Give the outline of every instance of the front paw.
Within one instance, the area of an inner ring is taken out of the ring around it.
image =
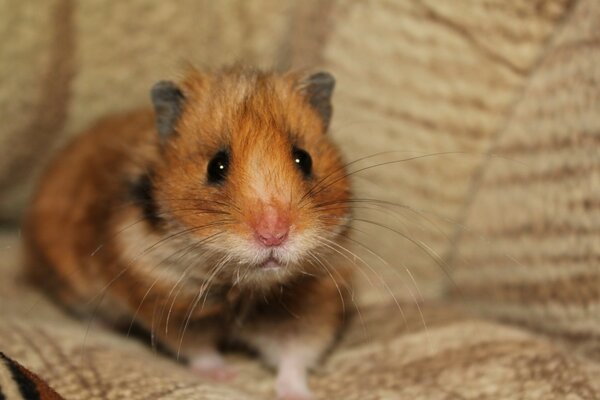
[[[276,384],[277,400],[314,400],[314,396],[306,384],[305,380],[299,379],[278,379]]]
[[[282,391],[278,391],[277,398],[279,400],[313,400],[315,399],[311,392],[310,391],[302,392],[289,391],[285,390],[280,390]]]
[[[227,364],[223,357],[215,351],[210,351],[196,355],[189,360],[189,365],[193,372],[200,376],[200,377],[216,381],[224,382],[231,381],[236,378],[237,372],[235,368]]]

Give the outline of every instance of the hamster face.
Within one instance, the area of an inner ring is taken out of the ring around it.
[[[191,74],[180,86],[185,99],[173,133],[163,140],[161,161],[153,170],[154,194],[161,213],[171,216],[178,229],[172,228],[174,232],[186,230],[186,235],[198,244],[198,251],[210,252],[213,256],[220,275],[243,277],[248,281],[282,280],[295,274],[318,270],[322,254],[334,252],[334,243],[347,228],[350,216],[350,186],[340,154],[325,132],[328,122],[311,101],[311,89],[303,85],[301,76],[293,74],[279,75],[249,71],[227,71],[214,75]]]

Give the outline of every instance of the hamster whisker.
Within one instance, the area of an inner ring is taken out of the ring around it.
[[[469,232],[473,233],[472,229],[450,218],[445,217],[427,210],[410,207],[408,205],[373,199],[352,199],[364,203],[379,203],[383,210],[388,210],[397,216],[402,216],[384,206],[395,206],[413,212],[415,216],[422,218],[432,226],[450,243],[457,239],[451,237],[437,224],[425,215],[425,213],[430,214],[444,222],[453,224],[463,232]],[[459,296],[462,296],[462,291],[451,276],[443,266],[436,262],[443,272],[445,276],[453,286]],[[463,265],[468,265],[472,262],[456,254],[451,254],[449,257],[454,257],[455,260]],[[500,255],[504,257],[511,263],[520,265],[519,261],[513,256],[503,251]],[[492,245],[492,240],[484,234],[475,233],[474,236],[489,245]],[[331,220],[338,221],[342,219],[334,216],[318,216],[322,220]],[[322,211],[341,209],[346,207],[321,207]],[[443,265],[448,265],[450,259],[446,256]],[[363,206],[352,205],[352,208],[363,208]],[[354,230],[359,231],[355,226],[348,227]],[[345,203],[347,202],[336,201],[328,203]],[[419,224],[423,230],[423,224]],[[428,255],[431,257],[435,260],[434,256]],[[374,206],[377,204],[371,204]]]
[[[97,246],[95,250],[90,254],[91,257],[95,256],[104,246],[108,242],[115,239],[129,229],[133,227],[142,222],[147,221],[147,217],[141,217],[133,222],[118,230],[114,234],[107,238],[105,242]],[[171,212],[184,211],[188,211],[188,209],[172,209],[174,210],[166,211],[157,214],[159,217],[171,215]],[[198,214],[198,209],[189,209],[192,212],[183,215],[193,215]],[[230,215],[229,213],[223,212],[224,215]],[[206,214],[210,214],[207,211]]]
[[[167,314],[165,325],[165,334],[168,334],[168,329],[170,318],[174,305],[176,302],[177,298],[183,289],[183,285],[181,284],[195,265],[196,264],[190,264],[185,268],[177,282],[173,286],[169,292],[166,299],[166,303],[168,303],[174,290],[179,286],[179,288],[175,294],[171,303],[169,307],[169,310]],[[214,250],[209,250],[204,254],[215,254]],[[161,321],[163,316],[161,312]]]
[[[385,259],[368,247],[362,243],[356,240],[349,236],[345,231],[339,234],[344,237],[348,240],[360,246],[374,256],[397,275],[401,280],[402,283],[409,292],[414,297],[411,290],[406,285],[406,284],[399,274],[399,272],[388,263]],[[423,299],[417,284],[409,268],[403,263],[400,264],[410,277],[419,296],[419,300]],[[351,225],[347,228],[362,233],[368,236],[368,233],[355,227]],[[326,219],[339,220],[339,217],[332,217],[322,216],[321,219]],[[366,208],[372,210],[378,211],[387,211],[375,208]],[[365,208],[364,206],[359,206],[356,208]],[[417,302],[416,298],[414,302]]]
[[[301,269],[300,268],[299,273],[300,273],[307,276],[313,277],[317,277],[317,275],[311,273]]]
[[[345,254],[325,243],[321,244],[329,250],[341,256],[348,261],[353,265],[356,266],[356,260],[351,259]],[[369,276],[365,271],[357,267],[359,272],[362,274],[365,279],[370,285],[373,288],[375,288],[375,285]],[[321,236],[318,237],[322,240],[325,239]]]
[[[405,288],[411,295],[416,303],[423,301],[423,297],[420,291],[417,283],[412,273],[409,268],[405,264],[400,261],[399,262],[402,268],[404,269],[411,279],[418,296],[418,300],[414,295],[402,277],[399,273],[397,269],[390,265],[388,261],[386,260],[380,255],[363,243],[351,237],[346,233],[340,233],[345,239],[350,241],[359,246],[369,253],[377,258],[382,264],[384,266],[388,268],[398,277]],[[368,236],[368,232],[359,229],[355,227],[351,226],[350,229]]]
[[[448,155],[465,154],[469,154],[464,152],[458,151],[450,151],[446,152],[440,152],[432,153],[416,156],[393,160],[378,163],[359,168],[359,169],[347,172],[343,174],[343,175],[321,187],[316,191],[312,193],[313,197],[334,184],[344,179],[352,176],[358,173],[375,168],[383,166],[397,164],[405,162],[438,156]]]
[[[424,301],[424,299],[412,272],[407,265],[399,261],[400,264],[410,278],[417,293],[417,298],[411,289],[406,283],[402,276],[399,273],[397,269],[390,265],[388,261],[383,258],[383,257],[361,242],[352,238],[347,235],[341,234],[347,239],[359,246],[375,257],[385,266],[395,274],[408,292],[417,308],[419,314],[431,349],[431,340],[430,335],[420,303]],[[358,229],[354,227],[350,228],[367,236],[367,232]]]
[[[217,204],[222,205],[225,207],[230,207],[232,208],[240,214],[242,213],[242,210],[241,209],[235,202],[228,193],[223,193],[223,194],[227,199],[231,203],[225,203],[215,200],[211,202],[213,202]]]
[[[203,203],[207,203],[211,205],[218,205],[223,207],[223,211],[230,213],[225,210],[232,209],[237,212],[241,214],[242,210],[226,192],[221,194],[229,200],[229,204],[224,202],[212,199],[209,202],[204,199],[200,198],[166,198],[163,200],[180,201],[186,201]]]
[[[384,152],[380,152],[366,156],[361,157],[352,161],[346,163],[340,167],[334,170],[327,174],[318,181],[300,198],[299,203],[300,204],[311,195],[317,194],[313,191],[318,189],[320,185],[324,184],[325,181],[330,178],[335,174],[340,173],[347,174],[347,168],[352,165],[362,161],[383,155],[397,153],[415,153],[411,151],[386,151]],[[342,179],[346,176],[344,175],[339,179]]]
[[[408,219],[407,215],[399,214],[396,210],[390,209],[379,204],[375,204],[365,203],[367,204],[352,205],[351,208],[357,210],[368,210],[383,213],[386,217],[388,212],[399,222],[403,224],[406,223],[404,219]],[[422,218],[428,223],[450,243],[452,239],[441,227],[431,220],[417,211],[408,209],[408,210],[412,212],[418,217]],[[320,211],[330,211],[344,209],[347,207],[322,207]],[[424,224],[419,220],[415,220],[421,231],[426,232],[427,230]],[[341,220],[338,217],[318,216],[321,219],[326,219]]]
[[[444,273],[447,279],[454,285],[458,292],[461,292],[445,267],[446,263],[432,248],[422,241],[411,237],[406,234],[399,232],[394,232],[418,247],[428,255],[438,266]],[[392,203],[391,205],[396,205],[401,208],[413,212],[414,215],[423,219],[428,223],[450,243],[454,240],[438,225],[425,215],[423,211],[411,207],[403,204],[396,204]],[[371,201],[371,198],[367,201],[363,201],[368,204],[359,206],[355,205],[350,206],[354,209],[364,209],[383,212],[388,211],[398,218],[402,215],[384,206],[385,202],[370,204],[372,207],[367,207]],[[382,225],[378,222],[365,220],[361,218],[353,217],[353,220],[378,225]],[[330,210],[341,209],[345,207],[334,208],[330,207],[321,207],[320,210]],[[336,217],[325,217],[321,216],[320,219],[327,219],[340,220]],[[425,227],[421,223],[417,222],[421,230],[426,231]],[[394,230],[389,226],[381,226],[389,230]],[[353,225],[349,228],[357,230]],[[456,223],[459,227],[464,225]]]
[[[205,209],[194,207],[189,207],[191,208],[186,208],[170,209],[169,212],[164,212],[160,214],[171,213],[173,213],[183,211],[190,211],[191,213],[187,215],[199,214],[203,214],[202,215],[206,214],[211,215],[209,214],[226,215],[231,215],[228,211],[209,209]]]
[[[325,210],[330,209],[321,205],[334,204],[351,204],[352,209],[357,207],[352,203],[359,203],[377,205],[383,209],[388,210],[394,214],[394,210],[389,207],[394,207],[407,210],[411,212],[416,216],[421,218],[431,225],[451,243],[455,238],[450,236],[437,224],[427,216],[431,216],[444,223],[449,224],[456,228],[461,232],[468,232],[472,234],[477,238],[485,242],[486,244],[491,245],[492,241],[486,234],[476,233],[472,229],[454,219],[426,209],[418,208],[402,203],[392,202],[392,201],[367,198],[354,198],[347,200],[335,200],[318,204],[313,207]],[[502,253],[502,255],[512,262],[518,264],[519,262],[511,255],[507,253]],[[465,260],[460,259],[461,262],[465,262]],[[452,256],[457,257],[454,253]],[[456,288],[459,293],[460,289]]]
[[[147,290],[143,296],[136,310],[131,319],[129,327],[127,333],[127,337],[129,336],[134,323],[139,312],[141,308],[147,297],[156,284],[160,281],[161,277],[159,275],[153,282]],[[156,311],[157,304],[157,300],[155,300],[155,303],[151,328],[151,332],[153,338],[154,336],[154,318]],[[188,253],[191,247],[193,247],[196,245],[189,245],[173,253],[166,258],[169,258],[180,251],[187,250],[183,253]],[[163,259],[154,267],[153,267],[152,271],[156,270],[160,264],[167,259]],[[177,258],[178,260],[182,258],[184,254]],[[152,346],[154,349],[154,340],[152,340]]]
[[[177,350],[176,359],[179,360],[181,347],[183,343],[185,333],[188,327],[194,310],[200,301],[204,296],[205,293],[207,297],[210,289],[210,285],[213,278],[219,272],[223,269],[229,259],[229,255],[224,255],[218,263],[213,267],[210,275],[207,280],[203,284],[200,289],[197,296],[196,295],[194,299],[188,308],[187,315],[185,319],[185,324],[184,324],[180,334],[179,345]],[[202,306],[204,308],[204,302]]]
[[[147,200],[141,199],[131,198],[129,199],[122,199],[118,204],[108,209],[112,211],[116,211],[137,205],[146,205],[154,203],[152,200]],[[206,203],[206,201],[202,199],[198,198],[181,198],[161,197],[161,200],[179,202],[189,202],[193,204],[200,203]],[[224,204],[225,208],[229,208],[230,205]],[[211,205],[216,202],[210,201]],[[225,210],[219,210],[222,211],[227,211]]]
[[[214,223],[182,230],[171,235],[156,242],[138,254],[129,261],[124,268],[120,271],[100,290],[98,294],[92,297],[87,303],[88,305],[96,303],[92,311],[87,325],[83,346],[85,346],[91,325],[109,288],[127,272],[134,264],[138,259],[152,250],[181,235],[211,227],[215,225]]]
[[[216,227],[220,227],[232,222],[229,220],[218,220],[210,223],[181,230],[159,240],[139,253],[131,259],[129,264],[132,264],[136,261],[141,257],[145,255],[150,251],[154,250],[159,247],[163,245],[169,241],[186,234],[195,232],[210,228]]]
[[[326,272],[329,276],[333,282],[338,292],[342,306],[342,314],[345,315],[346,311],[345,303],[343,294],[342,293],[340,287],[337,282],[330,270],[327,267],[323,261],[316,256],[311,252],[309,251],[308,253],[309,257],[310,257],[320,265]]]
[[[151,273],[157,269],[162,264],[169,259],[175,255],[181,253],[175,261],[179,261],[186,255],[195,250],[199,247],[209,242],[216,237],[220,236],[223,232],[219,232],[209,236],[198,242],[184,247],[172,253],[168,256],[163,259],[157,264],[153,267]],[[127,334],[128,337],[132,328],[136,318],[144,302],[147,297],[156,284],[160,281],[161,277],[159,275],[151,285],[145,293],[140,302],[135,312],[132,317]],[[177,282],[175,286],[182,280],[185,273],[195,264],[191,263],[184,271],[181,278]],[[173,291],[169,292],[169,298],[172,292]],[[168,324],[168,317],[167,322]]]
[[[352,285],[345,284],[344,286],[349,293],[352,302],[359,318],[365,339],[369,336],[367,330],[363,316],[357,303],[355,299],[355,290]],[[326,258],[322,258],[321,261],[326,263],[330,266],[333,271],[337,272],[335,268],[329,263],[328,263]],[[340,293],[339,287],[335,281],[335,279],[330,275],[334,282],[342,300],[342,305],[344,300],[341,296],[341,291]],[[338,276],[346,283],[345,279],[338,274]],[[316,237],[319,239],[324,239],[319,235]],[[314,254],[313,257],[317,257]]]
[[[438,156],[453,155],[461,155],[486,156],[498,158],[513,162],[523,163],[517,160],[490,153],[482,153],[466,151],[447,151],[422,154],[415,156],[399,159],[382,162],[366,166],[353,171],[345,171],[348,167],[359,162],[379,156],[387,154],[400,153],[424,153],[421,151],[386,151],[358,158],[331,172],[314,184],[300,199],[299,205],[311,195],[315,196],[341,180],[345,179],[363,171],[382,166],[396,164],[409,161]],[[324,182],[338,173],[343,174],[330,182]]]
[[[318,181],[300,198],[299,203],[311,194],[313,194],[313,190],[319,186],[324,181],[332,176],[337,173],[346,171],[348,167],[361,161],[383,155],[395,153],[415,153],[410,151],[384,151],[361,157],[352,161],[348,162],[337,168],[328,174],[323,177]]]
[[[406,324],[406,317],[404,312],[397,298],[387,283],[379,273],[362,258],[355,253],[338,243],[334,241],[322,237],[320,238],[328,243],[322,243],[323,245],[336,252],[356,266],[359,271],[362,271],[364,277],[369,276],[360,268],[360,264],[357,264],[355,260],[358,260],[373,273],[384,286],[394,301],[399,310],[404,321]],[[346,255],[341,251],[343,251],[351,255],[355,259],[353,260]],[[375,287],[370,279],[368,279],[373,288]]]
[[[126,229],[130,228],[134,225],[144,221],[146,219],[142,218],[128,225],[120,230],[114,235],[110,237],[103,243],[97,246],[95,250],[90,254],[90,257],[94,257],[104,246],[104,245],[110,241],[115,239],[117,235],[123,233]],[[97,297],[101,296],[102,291],[95,296],[89,300],[86,304],[89,304],[94,302],[97,298]],[[35,305],[35,303],[34,303],[31,308],[32,310]],[[106,287],[102,289],[102,290],[106,290]],[[126,272],[127,271],[122,271],[122,273]],[[118,279],[118,277],[117,277],[113,279]]]
[[[246,268],[244,274],[242,275],[241,280],[242,282],[246,280],[246,279],[250,273],[251,270],[248,268]]]
[[[320,203],[314,206],[315,207],[337,204],[367,203],[376,204],[383,206],[387,206],[400,208],[409,210],[416,214],[422,215],[424,219],[423,214],[428,214],[435,217],[441,221],[455,225],[457,227],[466,229],[466,227],[454,219],[444,216],[434,211],[414,207],[404,203],[392,202],[392,201],[369,198],[355,198],[357,197],[347,200],[334,200]]]
[[[360,218],[354,218],[354,221],[361,222],[380,227],[387,230],[392,232],[400,236],[413,244],[421,250],[433,260],[438,266],[444,274],[448,280],[454,287],[460,293],[460,289],[446,268],[447,264],[437,252],[424,242],[418,239],[413,238],[406,234],[379,222],[364,219]]]
[[[229,203],[222,202],[214,199],[208,201],[202,198],[197,197],[185,198],[168,198],[170,197],[162,198],[161,196],[161,200],[188,202],[192,202],[207,203],[211,205],[218,205],[224,208],[222,211],[229,212],[225,210],[231,209],[241,213],[241,209],[235,202],[231,197],[231,196],[226,193],[221,194],[229,200]]]
[[[370,224],[375,225],[388,230],[402,237],[408,241],[412,243],[420,249],[434,261],[442,270],[447,276],[451,281],[451,278],[448,272],[445,268],[445,263],[440,255],[436,253],[433,249],[424,242],[420,240],[411,237],[404,233],[382,223],[375,221],[373,221],[358,217],[353,217],[353,221],[362,222]],[[447,239],[451,239],[445,235]],[[332,219],[336,219],[335,217]]]

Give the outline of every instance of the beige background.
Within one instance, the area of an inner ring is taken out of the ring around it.
[[[210,68],[238,61],[269,68],[310,67],[329,69],[338,79],[332,135],[350,160],[385,151],[398,152],[366,160],[355,167],[429,154],[424,158],[375,168],[356,175],[357,198],[373,198],[402,204],[412,209],[363,205],[359,212],[369,212],[364,218],[386,223],[389,229],[357,221],[357,239],[393,265],[394,272],[361,247],[365,261],[377,265],[399,296],[417,296],[409,269],[424,295],[437,295],[450,281],[441,271],[450,242],[463,213],[470,182],[492,138],[499,131],[554,29],[568,12],[571,1],[517,2],[468,0],[457,2],[425,1],[251,1],[172,1],[85,2],[54,0],[38,4],[9,0],[0,3],[3,34],[0,62],[0,112],[5,123],[0,133],[0,219],[17,222],[37,174],[56,149],[99,117],[148,104],[148,88],[159,79],[177,77],[185,61]],[[444,155],[431,153],[458,152]]]
[[[386,228],[356,221],[356,250],[371,266],[358,265],[371,279],[363,279],[362,317],[354,319],[342,342],[312,381],[319,398],[507,399],[599,399],[600,321],[600,256],[598,237],[600,219],[600,3],[596,0],[515,0],[241,1],[95,1],[55,0],[32,2],[5,0],[0,3],[0,220],[11,231],[0,236],[0,348],[38,373],[70,398],[150,396],[159,392],[172,399],[203,393],[208,398],[263,398],[271,389],[271,375],[252,361],[233,358],[244,378],[231,387],[200,382],[170,360],[159,360],[146,348],[101,329],[90,336],[86,351],[92,362],[83,362],[81,340],[87,328],[63,315],[18,279],[18,223],[37,175],[51,156],[72,137],[101,116],[148,105],[148,89],[157,79],[176,78],[186,60],[208,68],[239,61],[267,68],[313,67],[330,70],[338,80],[331,134],[350,160],[392,150],[354,165],[357,169],[384,162],[391,163],[355,174],[356,198],[385,201],[359,203],[358,218],[376,220]],[[386,292],[394,292],[404,315]]]

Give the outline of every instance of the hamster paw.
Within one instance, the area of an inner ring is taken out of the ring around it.
[[[278,380],[276,388],[277,396],[277,400],[315,400],[313,395],[308,387],[305,382],[301,381],[286,381]]]
[[[306,392],[281,391],[278,391],[278,395],[277,399],[280,400],[314,400],[314,397],[310,391]]]
[[[189,365],[193,372],[201,377],[216,381],[222,381],[224,382],[233,380],[237,376],[237,372],[235,368],[227,364],[221,355],[216,352],[210,352],[202,353],[190,358]]]

